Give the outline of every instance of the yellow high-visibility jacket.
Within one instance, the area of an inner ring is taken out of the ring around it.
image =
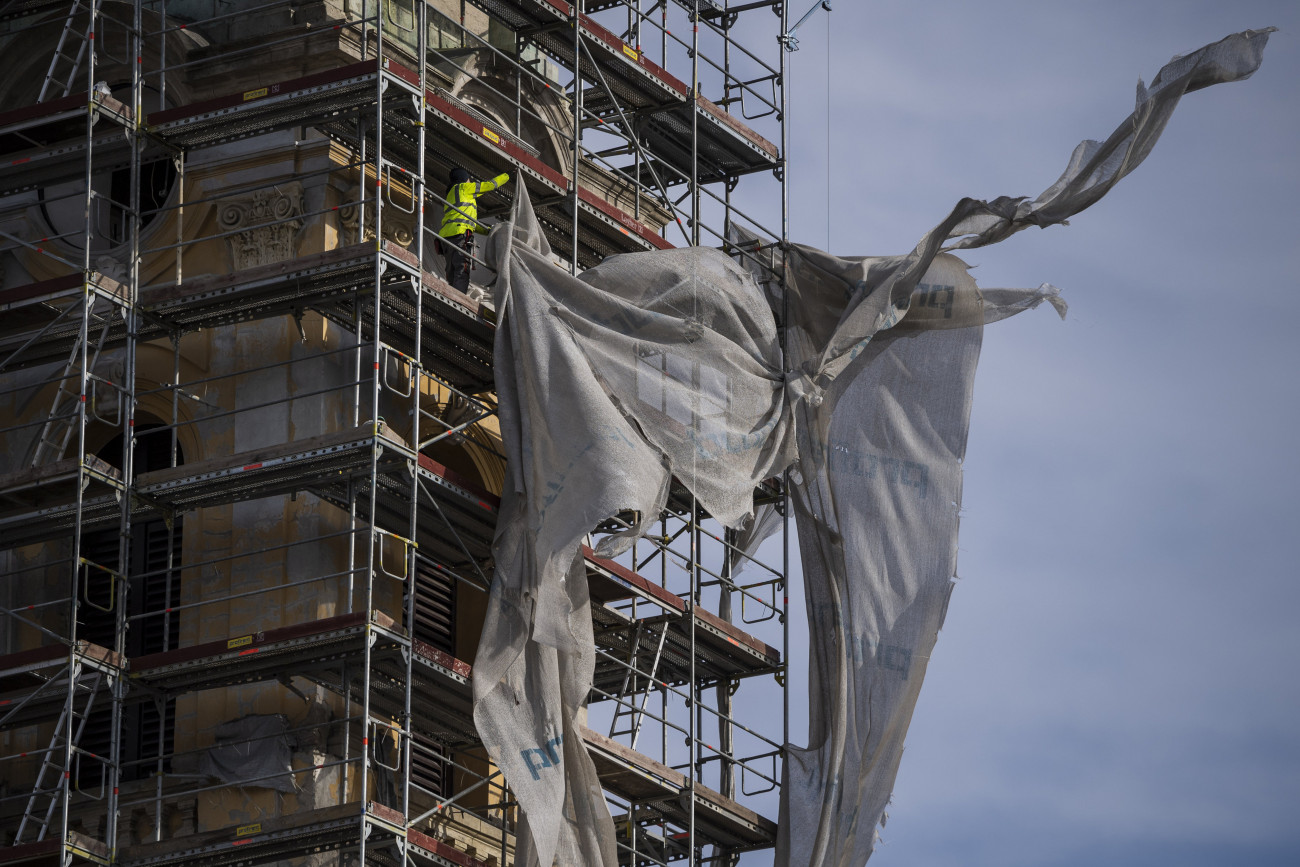
[[[503,173],[487,182],[477,182],[471,181],[452,185],[446,196],[449,202],[445,207],[439,235],[443,237],[460,236],[470,231],[487,232],[477,224],[477,197],[482,193],[496,189],[509,181],[509,174]]]

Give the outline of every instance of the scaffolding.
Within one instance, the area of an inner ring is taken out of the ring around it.
[[[0,864],[202,865],[337,864],[502,865],[513,863],[518,807],[478,742],[472,719],[472,662],[491,580],[491,549],[505,476],[494,397],[492,269],[478,258],[468,293],[444,282],[438,232],[448,170],[460,165],[481,179],[505,171],[526,187],[559,266],[576,273],[613,254],[699,244],[727,248],[732,226],[786,241],[784,4],[604,0],[13,0],[0,6],[0,235],[0,415],[4,445],[0,484]],[[585,556],[598,660],[584,735],[614,817],[621,864],[738,864],[745,852],[771,849],[788,712],[784,691],[789,543],[783,478],[755,490],[755,505],[783,530],[757,553],[676,488],[655,532],[615,562],[595,555],[599,536],[627,527],[618,517],[593,531]],[[511,187],[482,196],[479,217],[490,225],[509,210]]]

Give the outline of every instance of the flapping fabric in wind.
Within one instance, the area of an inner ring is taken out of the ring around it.
[[[500,421],[509,466],[494,546],[495,574],[473,678],[475,724],[489,754],[511,784],[524,815],[517,837],[516,861],[523,865],[576,864],[614,866],[613,827],[592,765],[577,729],[577,715],[589,692],[594,664],[594,647],[585,576],[576,554],[579,539],[609,512],[636,502],[650,509],[667,476],[653,453],[639,447],[625,419],[583,391],[592,389],[586,363],[572,345],[558,338],[542,284],[556,278],[576,283],[549,261],[545,242],[526,198],[517,199],[512,223],[495,228],[486,251],[498,269],[497,304],[506,313],[497,331],[495,352]],[[600,457],[626,449],[627,472],[605,486],[608,497],[592,496],[577,483],[590,475],[585,465],[591,442],[554,434],[567,426],[575,403],[585,400],[590,426],[605,432]]]
[[[948,249],[973,248],[995,243],[1030,226],[1042,227],[1061,223],[1098,201],[1122,178],[1138,167],[1147,158],[1183,95],[1209,86],[1248,79],[1259,68],[1269,35],[1277,29],[1273,27],[1239,32],[1184,56],[1175,57],[1158,72],[1149,89],[1139,79],[1135,109],[1104,141],[1086,140],[1077,145],[1061,177],[1032,201],[1021,198],[1004,197],[986,202],[967,199],[958,204],[945,224],[951,224],[946,237],[962,239]]]
[[[793,443],[775,324],[760,291],[746,270],[718,250],[700,248],[614,257],[577,278],[550,263],[523,186],[519,186],[511,223],[494,230],[487,251],[499,274],[496,289],[501,318],[496,347],[496,372],[502,433],[510,469],[494,548],[495,572],[485,627],[474,666],[475,721],[485,746],[512,786],[526,817],[527,830],[519,836],[525,864],[614,865],[614,829],[575,724],[591,686],[594,652],[586,579],[578,550],[584,536],[613,515],[627,514],[632,529],[603,539],[597,553],[614,557],[664,508],[670,477],[677,477],[718,520],[737,525],[751,513],[754,486],[790,463]]]
[[[808,377],[812,399],[797,403],[800,481],[793,486],[810,627],[810,727],[808,748],[787,747],[777,862],[780,867],[857,867],[867,862],[895,780],[907,729],[955,575],[961,472],[982,326],[1048,300],[1065,313],[1055,289],[978,291],[958,259],[936,255],[946,240],[961,239],[949,249],[993,244],[1025,228],[1060,223],[1091,205],[1146,158],[1182,94],[1211,85],[1247,78],[1258,68],[1270,29],[1236,34],[1165,65],[1148,90],[1140,85],[1136,109],[1106,141],[1080,143],[1061,178],[1033,201],[1006,197],[985,202],[966,198],[905,257],[845,260],[797,246],[784,262],[790,300],[789,363]]]
[[[614,515],[627,515],[628,529],[603,540],[597,552],[610,557],[625,549],[665,505],[670,478],[681,481],[714,517],[733,529],[748,519],[755,484],[784,470],[798,450],[793,489],[810,620],[810,743],[787,751],[777,858],[780,867],[856,867],[866,862],[896,775],[905,735],[955,575],[961,472],[982,325],[1048,301],[1065,310],[1054,289],[978,291],[962,262],[941,249],[991,244],[1029,226],[1059,223],[1092,204],[1146,157],[1182,93],[1247,77],[1257,68],[1269,31],[1246,31],[1171,62],[1139,96],[1137,110],[1105,141],[1080,144],[1061,178],[1036,199],[964,200],[905,257],[843,259],[801,246],[777,254],[767,246],[766,295],[750,272],[716,250],[692,249],[614,256],[577,279],[552,264],[522,184],[518,186],[512,222],[493,230],[487,253],[498,273],[496,369],[501,424],[509,471],[494,551],[496,574],[474,671],[475,720],[486,748],[513,787],[525,817],[517,851],[523,865],[615,865],[613,827],[576,723],[591,685],[594,655],[586,578],[577,553],[583,536]],[[789,310],[787,357],[782,360],[772,310]],[[768,525],[760,519],[741,542],[748,551]],[[773,274],[783,274],[787,299],[773,289]]]
[[[987,304],[961,261],[943,254],[931,262],[898,323],[873,335],[825,388],[820,401],[799,403],[799,475],[792,488],[802,561],[810,640],[809,689],[809,743],[806,749],[787,746],[777,863],[784,865],[859,865],[866,862],[894,783],[906,733],[955,576],[962,470],[974,378],[985,316],[996,319],[1049,299],[1063,308],[1052,287],[1001,293],[1006,306]],[[824,299],[832,270],[825,254],[800,248],[792,252],[787,282],[795,311],[809,291]],[[816,345],[797,312],[791,322],[793,351],[816,352]],[[841,260],[844,274],[872,265]],[[845,281],[840,296],[854,284]]]

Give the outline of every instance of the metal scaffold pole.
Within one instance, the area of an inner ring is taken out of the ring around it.
[[[575,0],[572,4],[573,54],[574,57],[572,109],[572,213],[570,257],[570,272],[576,275],[579,270],[578,256],[581,170],[582,151],[583,105],[583,85],[581,55],[581,34],[580,17],[582,13],[583,0]]]

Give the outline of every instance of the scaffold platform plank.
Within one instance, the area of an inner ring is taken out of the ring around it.
[[[386,240],[378,248],[371,242],[320,252],[227,274],[143,287],[138,298],[138,308],[145,314],[138,326],[137,340],[147,341],[182,332],[316,310],[349,330],[359,314],[366,335],[372,338],[373,285],[378,258],[380,267],[382,341],[410,355],[414,355],[416,308],[413,286],[416,270],[413,253]],[[0,291],[0,365],[14,369],[65,360],[81,336],[81,315],[74,307],[84,294],[122,304],[125,287],[97,273],[90,282],[72,274]],[[421,335],[422,366],[451,384],[475,392],[491,388],[494,325],[477,302],[426,271],[422,272]],[[126,322],[120,315],[112,319],[102,348],[111,350],[126,342]],[[100,330],[103,311],[96,313],[90,330]]]
[[[369,479],[374,464],[379,526],[394,532],[407,527],[412,496],[419,498],[419,541],[434,556],[454,568],[468,559],[484,560],[489,556],[500,500],[424,454],[418,456],[388,435],[386,427],[364,426],[140,474],[133,489],[140,496],[133,513],[140,518],[156,517],[168,510],[182,511],[309,490],[343,509],[349,508],[349,483],[356,479]],[[0,476],[0,541],[11,547],[57,537],[75,523],[78,462],[74,459]],[[106,526],[119,515],[120,484],[111,494],[100,494],[106,482],[119,479],[116,469],[89,455],[87,478],[102,483],[83,498],[81,528]],[[368,512],[369,496],[356,497],[364,515]]]
[[[425,864],[432,864],[438,867],[488,867],[487,862],[477,859],[430,835],[414,829],[408,829],[407,840],[410,845],[406,853],[414,859]]]
[[[603,603],[628,599],[635,596],[645,601],[655,603],[666,611],[686,612],[686,602],[667,589],[647,579],[615,561],[597,556],[594,550],[584,545],[581,550],[586,563],[591,598]]]
[[[186,105],[159,110],[146,116],[145,162],[167,155],[159,141],[173,148],[197,149],[301,125],[319,125],[378,106],[381,80],[389,85],[384,90],[384,118],[397,117],[406,106],[408,116],[418,94],[419,76],[386,58],[381,61],[367,60]],[[97,172],[129,166],[132,150],[120,127],[132,127],[130,108],[111,96],[96,94],[94,106],[98,118],[115,120],[120,128],[86,135],[87,97],[81,95],[25,106],[0,114],[0,196],[74,180],[84,175],[86,148],[91,146]]]
[[[112,650],[84,641],[77,641],[74,649],[61,643],[18,652],[0,657],[0,731],[54,720],[65,705],[69,683],[69,667],[74,658],[84,667],[115,677],[119,675],[124,664],[123,658]],[[85,703],[85,695],[93,688],[84,682],[84,674],[73,688],[78,694],[78,706]],[[108,690],[107,679],[102,679],[94,688]]]
[[[429,833],[405,828],[406,821],[398,810],[372,801],[364,805],[351,803],[290,813],[283,816],[122,848],[115,863],[124,867],[239,867],[356,847],[365,833],[369,864],[385,865],[402,863],[399,840],[407,840],[406,854],[423,863],[446,867],[486,867],[485,863],[458,850]]]
[[[472,713],[471,666],[421,641],[410,641],[411,659],[409,683],[413,729],[443,744],[456,745],[472,745],[478,741]],[[372,650],[368,682],[371,715],[376,718],[399,719],[403,716],[408,682],[405,649],[407,645],[395,628],[376,625],[375,632],[378,638]],[[294,672],[339,694],[346,694],[358,705],[365,699],[367,682],[359,669],[350,669],[345,689],[342,669],[318,667],[308,672]]]
[[[281,82],[269,82],[263,86],[149,114],[146,122],[149,133],[172,145],[190,149],[208,146],[300,125],[312,125],[347,116],[378,105],[381,80],[391,85],[384,90],[385,112],[411,102],[411,86],[418,95],[419,76],[403,66],[386,58],[380,60],[366,60]]]
[[[120,487],[121,477],[117,469],[95,455],[86,455],[84,461],[73,458],[22,469],[0,476],[0,515],[40,511],[53,507],[62,506],[75,499],[78,487],[85,487],[92,481]]]
[[[131,659],[129,669],[130,684],[172,694],[274,680],[290,672],[343,694],[342,662],[358,662],[370,641],[370,664],[367,669],[351,668],[346,691],[359,704],[364,696],[368,673],[372,715],[392,719],[402,716],[407,679],[405,648],[412,649],[412,725],[444,742],[465,743],[477,740],[472,720],[472,698],[469,683],[471,666],[421,641],[407,642],[403,631],[390,617],[377,610],[369,614],[357,612],[229,638]]]
[[[395,843],[402,833],[391,822],[376,815],[371,804],[363,805],[355,802],[312,810],[296,811],[282,816],[209,831],[203,831],[167,840],[125,847],[119,851],[116,863],[125,867],[242,867],[358,846],[364,832],[368,832],[367,848],[375,847],[376,863],[386,864],[401,860],[395,851]]]
[[[394,621],[376,610],[368,617],[362,612],[341,615],[270,630],[234,636],[225,639],[134,658],[130,662],[129,678],[131,683],[170,693],[200,690],[276,679],[285,672],[300,674],[322,666],[336,665],[339,660],[355,657],[362,652],[371,623],[384,629],[392,627]]]
[[[83,531],[111,525],[119,519],[123,487],[120,471],[93,455],[86,455],[84,462],[73,458],[16,471],[0,476],[0,549],[14,548],[71,533],[78,527]],[[78,487],[83,489],[78,523]]]
[[[345,489],[350,478],[369,477],[373,458],[381,488],[389,498],[413,495],[407,464],[415,463],[413,453],[387,435],[385,427],[366,424],[359,428],[284,443],[141,474],[133,489],[139,497],[132,511],[137,518],[158,517],[167,510],[182,511],[308,490]],[[118,471],[94,456],[88,456],[85,478],[93,482],[81,502],[81,521],[77,523],[76,483],[78,465],[76,459],[0,476],[0,547],[15,547],[56,538],[78,525],[83,531],[108,526],[120,516],[121,483]]]
[[[110,848],[104,843],[77,831],[69,831],[65,840],[52,839],[0,848],[0,864],[9,867],[64,867],[68,864],[89,863],[108,865],[112,863]]]
[[[77,179],[84,175],[87,147],[91,149],[97,171],[108,171],[130,165],[131,147],[122,130],[133,126],[131,108],[109,95],[96,93],[90,98],[85,92],[41,103],[31,104],[0,113],[0,197]]]
[[[578,14],[579,27],[587,52],[580,57],[582,71],[591,85],[583,93],[584,108],[608,123],[628,117],[650,154],[676,169],[664,181],[669,184],[675,178],[691,176],[692,111],[698,116],[697,133],[698,166],[697,179],[704,184],[779,166],[779,149],[739,119],[699,94],[693,101],[688,85],[648,58],[644,52],[628,44],[586,14]],[[575,47],[571,27],[556,27],[572,22],[573,7],[563,0],[471,0],[476,5],[529,40],[570,70],[575,66]]]
[[[373,458],[381,474],[404,466],[411,457],[410,452],[385,434],[383,427],[367,423],[357,428],[274,445],[142,474],[137,478],[136,491],[153,502],[181,511],[304,490],[323,482],[335,483],[359,475],[369,475]]]
[[[693,606],[694,615],[697,621],[697,644],[702,643],[710,653],[715,653],[720,661],[725,660],[733,664],[735,674],[769,672],[779,670],[781,662],[779,651],[705,608]]]
[[[382,342],[414,357],[416,349],[417,319],[414,282],[418,273],[422,292],[419,314],[420,365],[454,386],[472,393],[480,393],[495,388],[492,369],[495,329],[479,303],[421,267],[414,253],[385,239],[378,246],[385,269],[381,278],[380,335]],[[359,318],[364,339],[373,339],[373,305],[370,293],[364,290],[342,298],[336,304],[319,306],[319,310],[342,327],[350,329]]]
[[[104,345],[117,345],[126,338],[126,322],[121,310],[129,303],[127,287],[112,278],[96,273],[88,279],[80,272],[0,290],[0,370],[12,370],[42,364],[66,361],[80,337],[85,304],[88,300],[92,305],[88,330],[93,341],[106,323],[109,329]]]
[[[776,169],[780,164],[779,149],[737,118],[700,94],[694,101],[696,148],[692,149],[692,109],[690,105],[675,106],[656,112],[647,113],[637,120],[638,131],[654,161],[662,161],[672,166],[673,171],[659,173],[666,183],[691,178],[692,155],[698,154],[695,176],[698,183],[712,183],[759,171]]]
[[[0,5],[0,21],[8,21],[39,13],[45,13],[57,7],[61,11],[67,8],[66,5],[55,0],[8,0]]]
[[[689,617],[671,614],[636,617],[609,606],[592,606],[598,654],[593,684],[596,689],[614,696],[622,696],[625,681],[643,685],[652,672],[655,684],[679,686],[695,681],[710,684],[777,671],[781,667],[778,651],[701,608],[695,611],[695,642],[692,648]],[[666,629],[663,645],[659,647],[659,636]]]
[[[413,670],[415,683],[412,695],[413,726],[436,736],[442,734],[444,739],[453,738],[463,741],[477,741],[478,737],[473,721],[473,705],[470,684],[471,666],[421,641],[413,641]]]
[[[375,248],[373,244],[358,244],[220,275],[198,277],[184,281],[143,287],[138,298],[140,307],[179,332],[224,326],[324,306],[337,297],[356,291],[359,286],[372,283],[375,270]],[[161,329],[158,324],[148,323],[143,338],[158,336],[151,332]]]
[[[417,543],[422,554],[443,566],[457,569],[484,562],[490,558],[500,500],[422,453],[416,462],[414,494],[417,502]],[[410,503],[413,491],[412,480],[404,465],[396,472],[386,466],[376,478],[375,497],[377,515],[371,518],[369,496],[356,497],[359,516],[391,532],[405,531],[408,526]],[[316,494],[346,511],[349,507],[349,493],[345,477],[333,476],[319,480],[309,488]]]
[[[616,95],[630,111],[677,102],[685,102],[689,92],[687,85],[669,73],[634,46],[626,43],[588,15],[579,13],[578,18],[583,44]],[[571,70],[575,64],[575,44],[570,24],[573,18],[573,6],[563,0],[470,0],[475,5],[537,45],[543,51]],[[581,58],[584,75],[597,80],[597,71],[585,53]]]
[[[494,328],[477,302],[430,273],[419,270],[413,254],[390,241],[352,245],[231,273],[142,289],[139,306],[153,318],[142,328],[142,339],[163,335],[162,322],[182,331],[315,310],[346,329],[352,329],[357,318],[362,320],[363,336],[373,340],[373,290],[376,267],[380,269],[381,342],[414,356],[416,336],[415,274],[421,274],[422,297],[420,306],[422,366],[456,387],[476,392],[491,388]]]
[[[588,548],[583,548],[593,601],[607,603],[593,606],[597,645],[602,652],[598,657],[594,684],[597,689],[619,696],[626,678],[639,683],[653,670],[656,682],[678,685],[691,682],[692,670],[696,680],[712,682],[779,671],[782,657],[776,649],[702,607],[692,606],[679,596],[615,562],[598,557]],[[628,611],[610,604],[631,599],[649,604],[649,615],[635,609]],[[660,649],[657,636],[666,628],[668,632]],[[692,612],[695,626],[694,646],[691,637]]]
[[[129,682],[154,692],[176,694],[278,679],[288,671],[343,694],[343,662],[359,662],[370,642],[370,666],[349,668],[346,693],[359,704],[369,686],[372,716],[391,719],[402,717],[407,683],[405,648],[412,649],[411,678],[413,726],[447,743],[469,743],[478,740],[472,720],[472,697],[469,684],[470,666],[421,641],[408,642],[402,629],[388,616],[376,609],[369,614],[357,612],[229,638],[131,659]]]
[[[418,460],[417,474],[421,484],[421,505],[432,500],[442,508],[442,514],[453,526],[472,556],[479,560],[486,560],[490,555],[500,509],[500,498],[421,453]],[[445,533],[441,519],[421,508],[421,539],[432,539]]]
[[[692,788],[695,807],[694,815],[697,835],[719,846],[738,850],[770,847],[775,844],[776,826],[772,821],[696,781],[693,786],[685,775],[597,732],[583,728],[582,734],[603,786],[616,796],[657,810],[667,819],[683,828],[689,827]]]

